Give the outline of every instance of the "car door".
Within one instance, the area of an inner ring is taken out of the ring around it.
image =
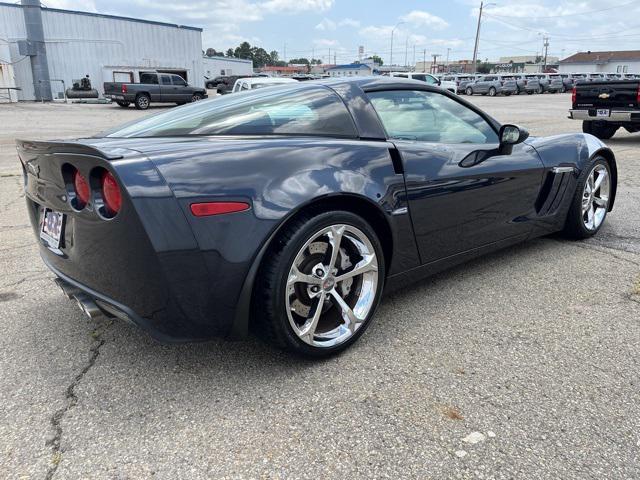
[[[480,77],[473,85],[474,94],[475,93],[487,93],[488,89],[488,86],[487,77]]]
[[[191,88],[189,88],[187,83],[181,76],[177,75],[171,75],[172,84],[173,88],[172,94],[174,99],[173,101],[180,102],[186,102],[190,101],[193,93]]]
[[[422,262],[427,263],[507,239],[527,236],[531,230],[529,219],[535,214],[535,203],[542,183],[543,165],[536,151],[526,144],[515,145],[510,156],[498,152],[498,132],[480,113],[442,93],[418,90],[386,90],[367,93],[391,141],[396,146],[402,159],[410,212]]]
[[[160,99],[156,101],[164,102],[174,102],[174,92],[172,83],[170,75],[166,74],[160,74],[159,76]]]

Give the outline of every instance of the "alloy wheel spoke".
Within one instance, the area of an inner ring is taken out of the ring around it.
[[[361,261],[357,263],[355,267],[351,270],[335,278],[336,283],[343,281],[352,277],[360,275],[369,271],[377,271],[377,262],[376,258],[374,254],[370,254],[365,256]]]
[[[359,321],[352,309],[340,295],[335,288],[330,291],[331,295],[334,299],[338,305],[342,312],[342,316],[348,321],[347,327],[351,332],[355,331],[356,325],[361,322]]]
[[[344,226],[333,226],[328,234],[329,238],[329,242],[331,246],[331,257],[329,263],[329,272],[336,266],[337,258],[345,228]]]
[[[321,315],[323,310],[324,303],[326,296],[326,292],[321,290],[316,306],[315,311],[312,318],[306,322],[300,332],[300,338],[304,341],[308,343],[312,343],[313,341],[315,332]]]
[[[593,204],[591,204],[587,214],[588,216],[588,227],[590,228],[594,228],[595,224],[594,225],[595,219],[595,210],[593,206]]]
[[[600,172],[598,177],[595,181],[593,188],[593,192],[595,193],[600,187],[604,181],[608,176],[608,174],[606,170],[604,170]]]
[[[295,283],[303,283],[315,285],[320,285],[322,280],[317,277],[300,272],[296,265],[294,264],[291,269],[287,282],[288,286]]]
[[[603,208],[607,206],[607,200],[606,198],[594,197],[594,202],[598,207],[602,207]]]

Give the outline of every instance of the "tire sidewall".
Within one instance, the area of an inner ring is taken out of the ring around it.
[[[584,168],[577,182],[577,186],[567,219],[567,229],[573,233],[572,237],[579,238],[587,238],[596,235],[605,223],[607,218],[608,211],[605,211],[605,215],[600,225],[594,230],[587,229],[582,218],[582,197],[586,183],[591,172],[596,165],[603,165],[607,170],[611,183],[613,177],[609,163],[602,156],[595,156]]]
[[[150,100],[149,96],[144,94],[141,94],[136,97],[135,101],[135,105],[137,109],[144,110],[148,109],[148,108],[150,104]],[[142,105],[141,106],[140,101],[142,98],[146,98],[147,100],[146,104]]]
[[[303,225],[291,238],[282,251],[282,261],[277,265],[274,294],[270,300],[271,304],[271,311],[275,314],[271,321],[279,323],[278,328],[284,335],[285,341],[289,349],[306,356],[321,357],[332,355],[344,350],[356,341],[362,336],[371,323],[377,309],[384,288],[385,268],[382,246],[375,232],[369,224],[356,215],[349,212],[330,212],[317,215]],[[312,347],[301,340],[295,333],[289,322],[284,298],[287,290],[287,280],[291,266],[300,250],[309,239],[320,230],[333,224],[346,224],[357,228],[367,236],[374,248],[378,261],[378,284],[375,298],[370,312],[365,321],[351,337],[342,343],[333,347],[324,348]]]

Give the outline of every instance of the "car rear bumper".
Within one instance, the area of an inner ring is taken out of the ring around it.
[[[596,109],[585,109],[575,110],[573,109],[569,111],[569,118],[575,120],[607,122],[640,122],[640,112],[628,111],[611,111],[608,117],[597,116]]]

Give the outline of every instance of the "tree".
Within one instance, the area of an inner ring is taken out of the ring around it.
[[[477,73],[485,74],[489,74],[491,71],[492,65],[488,63],[480,63],[477,69]]]
[[[234,50],[234,55],[236,58],[247,59],[252,59],[252,51],[251,46],[248,42],[244,41]]]
[[[380,66],[382,66],[384,63],[381,57],[377,55],[374,55],[369,57],[368,56],[367,60],[371,60],[375,63],[376,63]]]
[[[251,50],[251,58],[255,67],[262,67],[271,63],[271,56],[263,48],[259,47],[253,47]]]
[[[234,57],[234,50],[231,48],[229,48],[226,52],[226,56],[229,57]]]
[[[217,55],[217,53],[215,49],[213,48],[207,48],[205,55],[208,57],[212,57]]]
[[[274,50],[270,52],[271,62],[273,62],[274,63],[279,61],[279,56],[278,52]]]

